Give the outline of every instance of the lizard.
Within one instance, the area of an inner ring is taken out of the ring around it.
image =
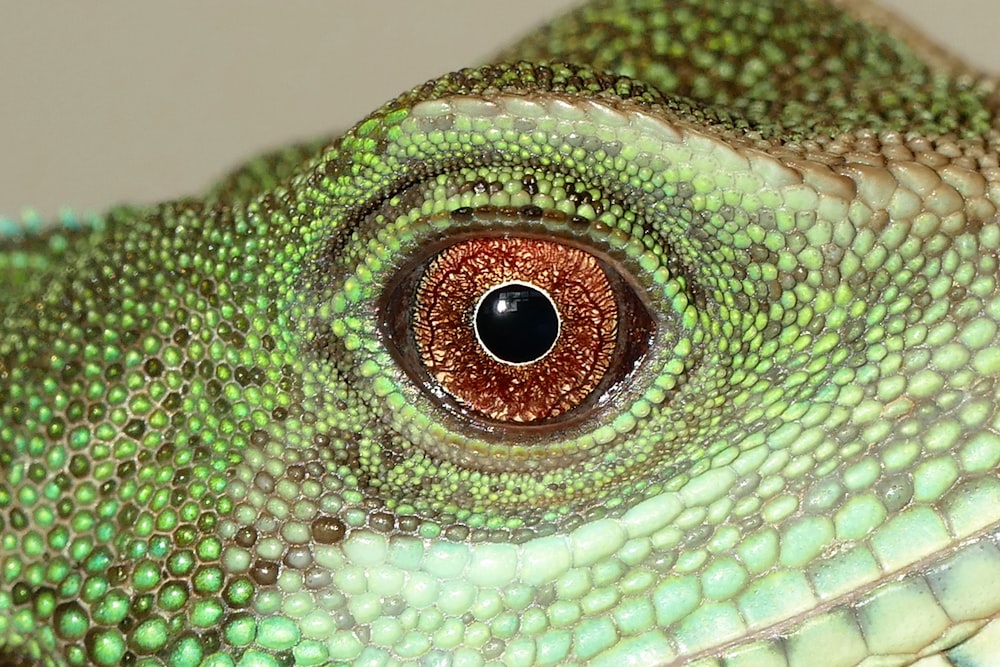
[[[734,665],[987,664],[1000,650],[1000,581],[997,404],[1000,227],[996,80],[970,70],[872,5],[861,3],[607,0],[588,4],[530,35],[487,65],[446,75],[391,100],[342,136],[281,150],[247,164],[200,197],[150,206],[120,207],[97,219],[66,215],[57,228],[6,222],[2,228],[0,306],[0,647],[9,660],[55,665],[586,664]],[[507,348],[508,328],[483,308],[531,301],[543,345]]]

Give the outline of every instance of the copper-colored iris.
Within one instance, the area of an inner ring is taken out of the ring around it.
[[[462,241],[445,249],[430,261],[419,282],[413,320],[413,329],[416,346],[427,372],[462,406],[498,421],[527,423],[554,418],[579,405],[600,383],[612,362],[618,334],[618,305],[607,275],[595,257],[575,247],[541,239],[489,237]],[[476,309],[486,295],[503,285],[511,283],[535,290],[550,299],[558,318],[558,334],[553,344],[540,346],[547,352],[525,362],[509,363],[487,350],[476,328]]]

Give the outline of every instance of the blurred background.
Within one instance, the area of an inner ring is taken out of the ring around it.
[[[114,202],[159,200],[196,192],[249,155],[297,139],[310,138],[345,129],[393,96],[431,77],[482,61],[522,33],[577,2],[573,0],[450,0],[284,3],[250,0],[239,3],[206,3],[184,0],[157,5],[120,0],[98,3],[23,3],[0,0],[0,216],[16,216],[28,206],[49,217],[63,206],[84,210],[102,210]],[[1000,7],[995,0],[884,0],[908,20],[986,71],[1000,75]]]

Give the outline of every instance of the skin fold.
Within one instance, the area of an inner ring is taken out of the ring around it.
[[[387,103],[341,136],[292,146],[247,163],[195,199],[114,209],[101,216],[0,222],[0,651],[9,664],[98,665],[532,665],[583,664],[726,665],[985,664],[1000,651],[1000,437],[998,433],[1000,182],[997,86],[869,3],[610,0],[590,3],[523,38],[489,64],[435,78]],[[550,355],[516,366],[486,355],[471,310],[491,288],[509,282],[534,284],[555,301],[561,329]]]

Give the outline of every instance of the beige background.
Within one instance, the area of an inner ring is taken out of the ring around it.
[[[205,3],[193,0],[158,4],[121,1],[97,3],[28,3],[0,0],[0,215],[15,215],[28,205],[49,216],[62,205],[97,211],[116,201],[149,201],[195,192],[245,156],[285,142],[344,129],[389,98],[422,81],[459,67],[477,63],[513,38],[576,0],[389,0],[271,3],[261,1]],[[896,0],[889,2],[915,23],[990,72],[1000,73],[1000,7],[995,0]]]

